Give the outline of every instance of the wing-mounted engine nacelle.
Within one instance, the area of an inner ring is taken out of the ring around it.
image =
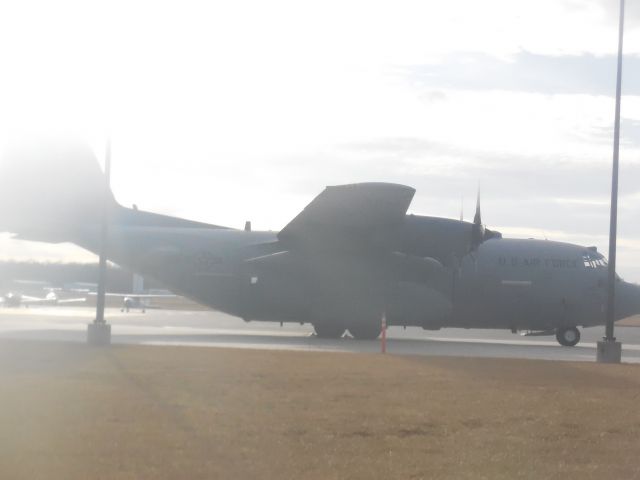
[[[473,224],[457,220],[443,218],[413,215],[408,215],[405,220],[402,236],[402,252],[415,257],[430,257],[436,259],[445,266],[451,266],[454,258],[461,258],[468,254],[472,246]]]
[[[400,250],[408,255],[419,257],[430,257],[436,259],[446,267],[455,267],[457,261],[476,249],[480,244],[488,240],[502,237],[499,232],[486,229],[484,225],[451,219],[435,217],[412,215],[408,215],[405,219],[401,237],[401,246]]]

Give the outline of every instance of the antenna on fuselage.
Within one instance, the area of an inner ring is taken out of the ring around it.
[[[246,221],[245,224],[244,231],[247,232],[251,232],[252,230],[252,226],[251,221]]]
[[[464,198],[462,195],[461,200],[460,218],[461,223],[463,220],[464,222]]]

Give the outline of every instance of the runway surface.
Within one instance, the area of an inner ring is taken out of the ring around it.
[[[316,338],[310,325],[285,325],[281,328],[278,323],[244,322],[240,319],[213,311],[187,311],[149,310],[145,313],[138,312],[124,313],[117,309],[107,309],[106,318],[112,325],[112,343],[152,345],[184,345],[188,346],[323,351],[362,352],[377,352],[380,348],[379,341],[360,341],[349,338],[330,340]],[[603,335],[604,327],[582,329],[582,342],[574,348],[559,346],[553,337],[523,337],[504,330],[456,329],[444,329],[437,331],[427,331],[417,328],[390,327],[388,331],[388,353],[396,354],[543,359],[577,361],[594,361],[596,356],[596,343]],[[28,339],[44,341],[61,341],[84,342],[86,337],[86,324],[94,318],[94,310],[86,307],[45,307],[39,308],[0,309],[0,339]],[[623,344],[623,362],[640,363],[640,328],[616,326],[616,336]]]

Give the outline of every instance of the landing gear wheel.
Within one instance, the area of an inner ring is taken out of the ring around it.
[[[374,340],[378,338],[381,332],[381,326],[378,321],[373,323],[369,323],[353,325],[349,326],[348,330],[353,337],[358,340]]]
[[[580,339],[580,331],[575,327],[561,327],[556,330],[556,338],[559,343],[563,346],[573,347],[579,343]]]
[[[336,322],[326,321],[327,322],[317,323],[313,324],[316,335],[320,338],[334,339],[341,338],[345,331],[344,325]]]

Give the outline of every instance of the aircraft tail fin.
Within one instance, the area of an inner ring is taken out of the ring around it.
[[[9,147],[0,158],[0,232],[10,232],[22,239],[55,243],[86,239],[88,229],[95,235],[102,219],[106,179],[98,161],[90,147],[82,144],[58,141],[50,141]],[[122,207],[116,201],[112,192],[108,190],[107,197],[110,223],[121,226],[221,229],[225,227]]]
[[[54,142],[42,142],[8,147],[0,160],[0,231],[13,233],[24,239],[52,242],[72,241],[76,228],[93,224],[99,224],[104,203],[105,178],[96,157],[88,146],[58,141]],[[107,201],[114,207],[118,206],[110,190]]]

